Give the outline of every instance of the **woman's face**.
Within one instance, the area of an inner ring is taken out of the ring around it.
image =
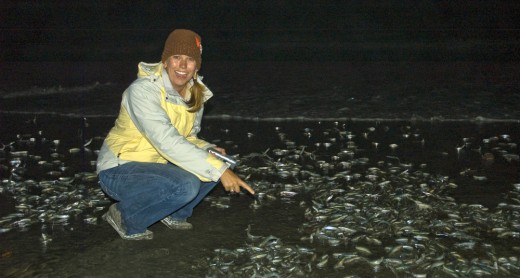
[[[194,75],[197,71],[196,66],[196,61],[192,57],[184,55],[173,55],[166,60],[164,65],[166,68],[168,75],[173,87],[178,93],[182,93],[183,90],[188,82],[192,79]]]

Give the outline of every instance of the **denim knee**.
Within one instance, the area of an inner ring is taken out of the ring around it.
[[[187,203],[193,199],[197,196],[200,189],[201,183],[199,179],[197,177],[193,176],[193,177],[186,178],[182,180],[182,182],[176,184],[172,184],[171,189],[167,194],[168,198],[171,198],[175,196],[183,195]]]
[[[109,197],[118,201],[120,200],[120,198],[118,194],[112,190],[111,189],[110,187],[106,185],[103,181],[108,180],[107,174],[107,170],[103,170],[105,171],[101,171],[98,175],[98,183],[101,188]]]

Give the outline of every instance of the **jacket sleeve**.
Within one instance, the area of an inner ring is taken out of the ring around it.
[[[124,96],[122,104],[126,110],[136,127],[156,150],[167,160],[192,173],[209,180],[218,181],[223,172],[228,168],[228,165],[217,159],[200,148],[179,133],[177,129],[172,124],[167,114],[161,106],[160,99],[160,88],[155,85],[151,82],[145,80],[140,82],[138,81],[130,86]]]

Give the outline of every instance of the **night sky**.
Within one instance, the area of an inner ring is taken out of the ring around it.
[[[206,60],[400,60],[519,60],[520,40],[520,1],[217,1],[143,1],[137,4],[132,1],[2,1],[0,13],[1,22],[0,37],[1,44],[0,57],[1,61],[94,61],[135,59],[153,61],[158,60],[165,39],[170,31],[176,28],[186,28],[194,30],[202,36]]]

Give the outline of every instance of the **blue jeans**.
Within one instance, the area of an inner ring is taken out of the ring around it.
[[[194,175],[170,163],[166,164],[154,163],[130,162],[99,172],[100,184],[104,192],[112,198],[120,202],[116,205],[121,213],[123,223],[128,235],[145,232],[146,228],[169,215],[178,220],[183,220],[191,216],[194,208],[215,186],[217,182],[202,182]]]

